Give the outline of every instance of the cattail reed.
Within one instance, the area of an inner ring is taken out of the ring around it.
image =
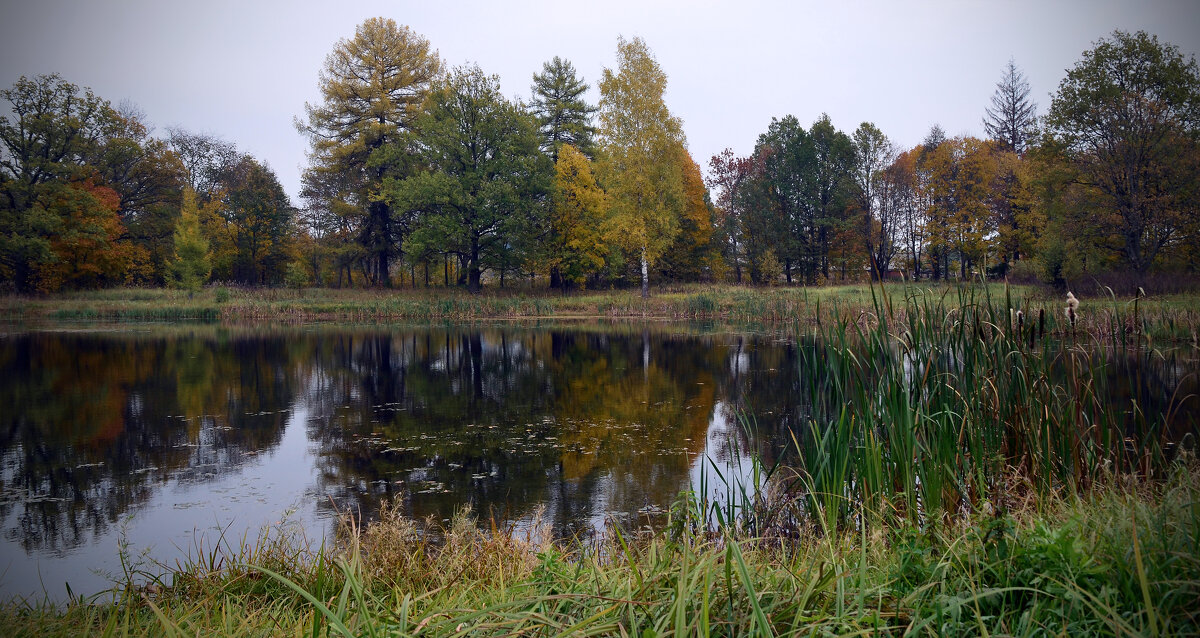
[[[1066,315],[1071,325],[1073,331],[1077,320],[1077,311],[1079,304],[1078,299],[1074,296],[1072,292],[1068,291],[1066,303]]]

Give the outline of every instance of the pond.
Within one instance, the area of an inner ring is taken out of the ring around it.
[[[339,511],[371,516],[387,498],[412,517],[446,519],[468,504],[481,519],[522,528],[538,516],[559,538],[588,534],[608,523],[639,525],[655,520],[683,490],[715,485],[699,478],[714,466],[734,476],[745,473],[748,442],[738,413],[753,414],[761,453],[773,457],[805,424],[807,389],[799,387],[797,344],[775,335],[688,324],[607,324],[554,322],[546,324],[275,328],[141,325],[61,327],[0,333],[0,596],[66,596],[101,592],[122,572],[120,556],[144,566],[205,553],[221,543],[235,546],[269,528],[295,530],[314,542],[332,535]],[[1165,358],[1133,388],[1143,409],[1166,411],[1173,397],[1197,391],[1195,351]],[[1195,430],[1195,410],[1177,410],[1173,417]]]

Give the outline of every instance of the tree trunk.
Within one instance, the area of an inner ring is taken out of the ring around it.
[[[472,241],[470,259],[468,265],[469,276],[468,285],[468,291],[474,294],[481,291],[481,270],[479,260],[480,247],[477,239],[473,238]]]
[[[390,278],[388,270],[388,259],[385,250],[378,253],[377,272],[378,284],[384,287],[390,287]]]
[[[648,275],[648,262],[646,254],[646,248],[643,246],[641,253],[641,297],[646,300],[649,296]]]
[[[549,276],[550,280],[549,285],[550,289],[555,289],[562,286],[562,279],[560,269],[556,266],[550,268]]]

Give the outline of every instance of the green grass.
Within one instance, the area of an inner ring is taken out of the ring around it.
[[[295,549],[287,537],[262,539],[260,548],[212,555],[179,567],[166,586],[129,586],[110,601],[76,601],[63,608],[13,602],[0,608],[0,621],[14,636],[93,635],[329,635],[333,636],[570,635],[690,636],[697,635],[1193,635],[1200,630],[1200,512],[1197,468],[1180,466],[1154,487],[1117,485],[1081,496],[1044,501],[1038,508],[976,516],[930,530],[909,526],[794,538],[748,537],[702,526],[682,503],[672,510],[672,522],[655,534],[628,536],[612,530],[600,543],[552,543],[482,526],[463,513],[445,528],[388,514],[365,529],[346,525],[335,548],[313,553]]]
[[[808,288],[754,288],[724,285],[685,284],[656,287],[650,299],[642,300],[636,290],[586,291],[565,295],[553,291],[522,289],[489,290],[476,296],[459,289],[392,290],[245,288],[209,287],[192,295],[178,290],[123,288],[28,297],[11,295],[0,297],[0,319],[29,322],[62,320],[119,321],[327,322],[406,321],[553,318],[662,319],[705,319],[778,325],[832,323],[865,313],[875,314],[875,304],[880,294],[893,300],[940,297],[961,289],[986,290],[994,299],[1004,296],[1003,284],[911,284],[889,283],[882,286],[862,284]],[[1176,295],[1140,299],[1136,308],[1133,299],[1117,299],[1101,288],[1093,291],[1076,291],[1084,301],[1076,331],[1096,337],[1113,334],[1142,335],[1159,342],[1196,342],[1200,326],[1200,296]],[[1014,308],[1025,309],[1031,320],[1044,310],[1058,334],[1063,334],[1061,299],[1041,288],[1014,288],[1008,291]]]

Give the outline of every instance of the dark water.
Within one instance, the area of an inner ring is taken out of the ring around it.
[[[10,332],[0,338],[0,597],[47,594],[62,599],[68,582],[78,595],[108,587],[107,575],[120,573],[119,544],[143,567],[207,551],[220,542],[235,545],[271,526],[299,530],[315,541],[332,533],[336,511],[375,512],[382,499],[394,499],[411,516],[445,519],[467,503],[482,517],[520,526],[530,524],[537,511],[559,537],[588,532],[610,520],[634,525],[669,506],[681,490],[699,486],[700,469],[715,463],[726,473],[745,472],[746,462],[733,452],[748,445],[734,411],[741,405],[754,414],[769,456],[803,423],[805,390],[798,385],[796,345],[774,337],[681,325],[611,326],[559,324],[544,326],[244,329],[157,326]],[[1168,405],[1176,390],[1196,392],[1195,355],[1167,360],[1136,388],[1143,406]]]

